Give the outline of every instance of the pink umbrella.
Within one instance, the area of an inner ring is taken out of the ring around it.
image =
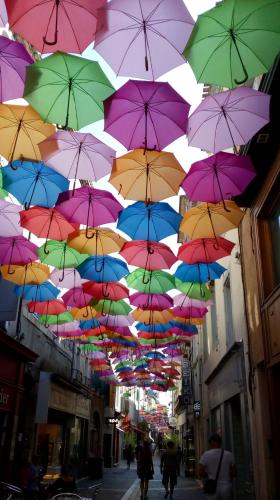
[[[62,337],[66,339],[70,339],[80,337],[84,335],[84,331],[78,328],[79,329],[71,331],[59,332],[55,331],[55,332],[58,337]]]
[[[107,315],[101,316],[97,319],[99,320],[101,324],[108,326],[117,327],[122,327],[129,326],[133,325],[134,321],[134,319],[129,315],[116,315],[116,316],[105,314]]]
[[[174,304],[177,306],[183,307],[187,307],[204,308],[212,305],[214,301],[210,300],[204,301],[196,299],[191,298],[182,293],[177,295],[174,298]]]
[[[10,203],[4,200],[0,199],[0,218],[1,236],[13,236],[18,235],[22,233],[22,229],[20,226],[20,217],[19,213],[21,210],[21,206]]]
[[[171,249],[166,244],[151,241],[141,240],[136,241],[130,241],[125,243],[120,252],[120,254],[129,264],[149,270],[154,270],[169,269],[177,260]]]
[[[208,157],[193,164],[183,181],[181,186],[187,194],[189,199],[195,201],[205,201],[214,203],[229,199],[242,193],[256,175],[253,164],[248,156],[239,156],[224,152],[220,152],[212,156]]]
[[[116,221],[123,207],[114,197],[110,192],[105,191],[86,186],[69,191],[66,191],[61,193],[58,198],[56,209],[62,213],[70,222],[75,222],[81,224],[85,224],[87,228],[90,227],[95,227],[104,224]],[[90,233],[85,233],[89,239],[93,236]]]
[[[38,259],[37,252],[37,246],[25,238],[24,236],[18,235],[19,236],[0,237],[0,265],[9,264],[7,265],[15,264],[22,265],[27,264]],[[14,270],[9,273],[13,274]]]
[[[205,316],[207,314],[208,310],[207,308],[201,308],[193,307],[185,306],[187,307],[178,306],[171,310],[173,311],[174,316],[185,318],[201,318]]]
[[[128,150],[138,148],[152,149],[161,150],[176,139],[185,134],[187,123],[187,118],[190,106],[167,82],[149,82],[130,80],[114,93],[114,94],[104,101],[105,121],[104,130],[110,134],[125,146]]]
[[[238,87],[238,88],[207,96],[196,109],[189,118],[187,133],[189,146],[198,147],[215,153],[233,146],[236,150],[236,145],[246,144],[253,136],[260,129],[269,122],[269,112],[270,96],[266,94],[247,87]]]
[[[99,53],[118,75],[154,80],[163,74],[183,63],[181,55],[186,45],[194,25],[194,21],[188,11],[182,0],[160,0],[139,0],[135,1],[119,0],[113,0],[100,10],[97,27],[96,39],[94,48]]]
[[[214,238],[203,238],[191,240],[185,243],[179,248],[178,255],[178,259],[182,260],[188,264],[203,263],[208,263],[213,262],[229,255],[230,255],[232,250],[235,245],[234,243],[224,238],[220,237]]]
[[[61,297],[65,304],[70,307],[82,308],[87,306],[92,300],[92,295],[86,293],[82,287],[74,287],[70,289],[64,294]],[[60,285],[61,287],[61,282]]]
[[[64,131],[60,130],[42,142],[38,145],[43,159],[46,163],[67,178],[75,180],[74,185],[75,189],[76,179],[80,179],[96,181],[110,173],[112,168],[112,161],[115,156],[115,151],[109,147],[92,135],[88,133],[82,133],[71,131]]]
[[[171,297],[167,294],[148,294],[137,292],[130,296],[130,303],[134,306],[143,309],[156,310],[160,311],[161,310],[167,309],[173,306],[173,301]]]
[[[0,36],[0,73],[1,77],[0,96],[0,102],[2,102],[22,97],[24,89],[26,66],[34,62],[32,58],[23,45],[4,36]],[[4,74],[6,78],[2,78]]]
[[[57,269],[56,269],[51,273],[50,278],[53,283],[61,288],[66,288],[68,289],[82,286],[82,284],[87,282],[87,280],[81,278],[79,272],[74,268],[69,268],[64,270],[64,276],[62,281],[60,280],[61,276],[61,271]]]
[[[79,321],[74,321],[72,322],[71,322],[59,325],[49,325],[48,329],[56,333],[61,333],[61,334],[68,331],[69,332],[77,331],[79,328]]]

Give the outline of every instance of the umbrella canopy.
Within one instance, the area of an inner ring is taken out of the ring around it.
[[[87,258],[77,269],[82,277],[87,279],[98,283],[113,282],[118,281],[128,274],[129,270],[126,264],[122,260],[109,256],[96,256]],[[104,291],[106,288],[104,285]]]
[[[141,0],[137,2],[128,2],[124,0],[113,0],[110,4],[106,4],[100,11],[94,48],[114,70],[117,75],[154,80],[163,74],[182,64],[182,58],[181,54],[193,28],[194,22],[182,0],[173,0],[172,5],[166,0],[159,2],[155,0]]]
[[[62,334],[66,332],[74,332],[79,331],[79,322],[77,321],[73,321],[71,322],[55,325],[51,325],[49,329],[54,332],[58,334]]]
[[[93,40],[95,35],[97,16],[97,9],[105,4],[105,0],[59,0],[55,1],[49,0],[28,0],[24,2],[15,2],[12,0],[7,0],[6,3],[8,13],[10,28],[13,32],[17,33],[27,40],[42,53],[48,53],[60,50],[67,52],[78,53],[82,53]]]
[[[227,148],[232,147],[236,150],[236,145],[242,145],[247,143],[253,136],[260,129],[269,122],[269,113],[270,97],[269,95],[247,87],[238,87],[238,88],[207,96],[195,110],[189,118],[187,133],[189,146],[198,147],[215,153]]]
[[[3,178],[3,186],[12,194],[17,198],[19,202],[23,204],[27,210],[31,205],[38,205],[47,207],[51,207],[56,203],[59,193],[68,189],[69,181],[65,178],[41,162],[33,162],[16,160],[11,164],[2,168]]]
[[[93,307],[89,306],[84,306],[86,307],[78,308],[76,307],[71,309],[71,315],[74,320],[80,320],[82,321],[86,319],[90,319],[94,318],[97,314],[97,312]]]
[[[185,306],[187,307],[180,306],[176,306],[172,311],[175,317],[192,318],[201,318],[205,316],[207,314],[208,310],[207,308],[201,308],[191,307]]]
[[[207,263],[187,264],[183,263],[179,265],[174,275],[174,276],[182,281],[187,282],[197,282],[201,283],[220,278],[222,274],[227,270],[225,268],[216,262],[211,263]]]
[[[40,60],[28,67],[26,78],[24,97],[38,112],[45,122],[57,123],[61,125],[65,128],[70,127],[77,130],[84,126],[94,122],[103,118],[104,114],[103,107],[103,102],[114,90],[111,84],[97,62],[61,52],[58,52]]]
[[[113,282],[102,283],[90,282],[90,281],[83,284],[83,288],[86,293],[89,294],[97,300],[106,299],[115,300],[119,300],[124,299],[129,297],[129,289],[123,285],[119,283]]]
[[[174,297],[174,303],[176,306],[202,308],[204,308],[213,304],[213,301],[209,300],[208,301],[204,301],[188,297],[188,296],[182,293],[180,293]]]
[[[112,161],[115,156],[115,151],[99,140],[91,134],[60,130],[53,135],[49,137],[38,145],[43,159],[51,167],[66,177],[74,180],[79,179],[96,181],[110,173],[112,168]]]
[[[161,311],[137,309],[133,311],[132,315],[136,321],[145,322],[143,323],[152,324],[159,324],[157,323],[163,324],[173,319],[173,315],[171,311],[167,309]]]
[[[205,283],[191,282],[184,282],[179,279],[180,278],[175,278],[175,284],[176,288],[182,292],[190,298],[206,301],[207,301],[212,298],[211,297],[211,293],[209,289],[206,285]]]
[[[7,191],[3,189],[3,179],[2,172],[0,169],[0,199],[3,198],[7,197],[8,196],[8,192]]]
[[[96,327],[100,326],[100,322],[97,319],[93,318],[91,319],[85,320],[81,320],[79,323],[80,329],[84,330],[93,329],[98,328]]]
[[[9,264],[7,265],[16,264],[23,265],[38,259],[37,254],[37,246],[23,236],[17,235],[18,236],[0,237],[0,265]]]
[[[5,26],[8,21],[7,17],[7,13],[6,9],[5,0],[0,0],[0,24],[1,26]]]
[[[152,149],[161,150],[169,144],[186,133],[187,119],[190,106],[168,83],[162,82],[149,82],[130,80],[119,89],[110,97],[104,102],[105,118],[104,130],[110,134],[129,150],[137,148]]]
[[[152,203],[146,204],[143,202],[136,202],[123,210],[119,217],[117,227],[125,233],[129,235],[132,239],[139,240],[158,241],[166,237],[177,233],[182,219],[182,216],[177,213],[168,203]]]
[[[123,300],[114,301],[112,300],[101,300],[97,301],[93,299],[91,303],[95,309],[103,314],[103,313],[113,315],[126,315],[133,309]]]
[[[15,265],[7,266],[9,265],[0,266],[0,270],[2,274],[3,278],[16,284],[17,285],[41,284],[48,280],[50,272],[49,267],[39,263],[33,262],[23,266],[19,265]]]
[[[56,298],[60,292],[60,290],[52,285],[48,280],[39,285],[27,285],[21,286],[19,285],[15,286],[14,292],[19,296],[26,300],[37,301],[35,302],[42,301],[46,301],[51,300]]]
[[[68,237],[68,245],[76,250],[81,253],[91,254],[98,255],[104,255],[112,253],[117,252],[122,248],[126,241],[123,237],[116,233],[112,230],[107,228],[101,228],[89,228],[85,230],[78,230],[72,233]]]
[[[143,269],[136,269],[125,278],[127,282],[130,287],[144,293],[164,293],[174,288],[174,277],[168,273],[164,271],[147,271]]]
[[[64,269],[76,267],[80,265],[87,257],[86,255],[82,255],[67,245],[67,242],[63,241],[62,242],[53,240],[48,240],[48,254],[46,254],[44,245],[38,249],[38,255],[41,261],[42,262],[63,270],[61,280],[63,280],[64,274]]]
[[[47,314],[49,315],[41,315],[39,318],[39,323],[44,324],[46,327],[52,325],[60,325],[73,322],[73,318],[70,313],[67,311],[57,315],[53,315]]]
[[[23,97],[26,66],[33,63],[33,60],[23,45],[4,36],[0,36],[0,73],[1,77],[0,98],[0,102],[6,101]],[[1,75],[5,75],[4,79]]]
[[[49,238],[61,241],[67,239],[68,235],[75,230],[75,226],[69,223],[63,215],[54,208],[47,208],[35,206],[27,210],[20,212],[20,222],[22,227],[28,230],[40,238]],[[47,246],[47,240],[45,246],[45,253],[48,253]]]
[[[227,256],[230,255],[232,250],[235,245],[234,243],[226,239],[221,237],[215,238],[203,238],[199,239],[191,240],[185,243],[179,248],[178,255],[178,259],[183,261],[188,264],[203,263],[207,263],[215,261]]]
[[[123,207],[114,197],[110,192],[105,191],[86,186],[65,192],[59,196],[56,208],[71,222],[75,222],[79,224],[84,224],[88,227],[93,227],[112,222],[115,222],[119,214]],[[91,232],[87,235],[91,237],[92,233]]]
[[[214,204],[208,203],[203,203],[198,205],[187,212],[186,213],[181,224],[180,229],[183,233],[188,235],[191,239],[202,238],[216,238],[216,236],[226,232],[237,227],[244,215],[244,212],[232,201],[225,201],[227,202]]]
[[[4,200],[0,199],[0,218],[1,236],[8,236],[6,237],[18,235],[22,233],[22,230],[20,226],[20,216],[21,206],[8,202]]]
[[[197,162],[192,165],[185,179],[182,183],[182,187],[190,200],[197,201],[205,201],[214,203],[229,199],[242,193],[256,175],[252,162],[248,156],[239,156],[225,152],[221,152]]]
[[[280,5],[278,1],[270,0],[258,0],[248,3],[241,0],[227,0],[227,1],[202,14],[198,18],[195,28],[185,50],[184,54],[191,66],[199,82],[206,82],[231,88],[268,71],[272,65],[280,49],[280,30],[278,21],[280,17]]]
[[[154,202],[159,201],[178,194],[180,185],[185,176],[185,172],[173,154],[167,152],[136,149],[113,161],[113,167],[111,176],[109,181],[125,199]]]
[[[53,283],[58,286],[62,288],[65,288],[70,289],[70,288],[82,286],[82,284],[87,281],[83,279],[80,276],[79,272],[74,268],[68,268],[64,270],[64,276],[62,281],[61,278],[61,273],[60,271],[56,269],[51,273],[50,278]]]
[[[86,293],[82,287],[75,287],[70,289],[65,293],[61,297],[63,301],[67,306],[71,307],[82,308],[88,306],[92,299],[92,297],[90,294]]]
[[[41,160],[41,155],[37,144],[50,135],[54,133],[55,129],[54,125],[48,124],[43,122],[39,114],[30,106],[24,106],[0,104],[0,129],[1,137],[0,154],[4,156],[8,161],[25,158],[36,160]]]
[[[176,261],[176,257],[167,245],[150,241],[141,240],[143,241],[132,241],[125,243],[120,253],[123,258],[131,265],[138,266],[150,270],[154,270],[169,269]]]
[[[133,318],[129,315],[116,315],[118,316],[110,315],[106,314],[105,316],[100,316],[99,319],[100,323],[109,327],[114,327],[112,328],[118,327],[122,327],[131,326],[134,322]]]
[[[33,313],[42,314],[49,315],[47,314],[53,315],[57,315],[62,313],[66,311],[66,307],[64,303],[60,300],[54,299],[50,299],[52,300],[42,301],[32,301],[27,305],[29,312]]]
[[[157,310],[161,311],[162,310],[167,309],[173,306],[173,299],[169,295],[165,294],[146,294],[138,292],[130,296],[129,300],[132,305],[145,310],[147,309],[152,310]]]

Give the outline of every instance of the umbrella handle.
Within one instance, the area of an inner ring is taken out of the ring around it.
[[[60,279],[59,277],[59,282],[62,282],[64,280],[65,274],[65,268],[63,267],[62,275]]]
[[[29,308],[29,313],[34,314],[35,312],[35,305],[34,308],[33,307],[31,311]]]
[[[57,44],[58,38],[58,13],[60,0],[56,0],[55,11],[55,24],[54,39],[51,41],[47,40],[46,36],[43,36],[43,40],[46,45],[52,46]],[[49,22],[49,24],[52,16],[52,12],[50,16]]]
[[[13,275],[15,272],[15,270],[11,270],[11,264],[9,264],[8,269],[8,273],[9,275]]]
[[[240,85],[244,83],[248,80],[249,76],[246,68],[242,59],[236,40],[236,36],[233,29],[231,28],[229,31],[231,38],[236,50],[242,69],[244,73],[244,78],[241,80],[234,79],[234,82],[238,85]]]
[[[86,306],[86,313],[84,314],[83,315],[84,318],[88,318],[89,314],[88,308]]]
[[[102,288],[102,292],[104,297],[107,298],[111,297],[110,296],[110,293],[108,293],[108,285],[107,283],[105,288]]]
[[[104,266],[104,262],[103,261],[99,270],[97,264],[97,259],[95,259],[95,271],[99,273],[102,272]]]
[[[147,280],[145,277],[145,273],[143,276],[142,282],[144,283],[142,284],[147,284],[150,282],[150,278],[149,276]]]
[[[202,288],[202,283],[200,283],[200,293],[202,298],[206,297],[205,296],[205,292]]]
[[[87,225],[85,235],[87,239],[93,239],[95,235],[94,231],[93,234],[90,234],[88,226]]]
[[[51,252],[48,250],[47,251],[47,246],[48,240],[46,240],[43,248],[45,255],[47,255]]]

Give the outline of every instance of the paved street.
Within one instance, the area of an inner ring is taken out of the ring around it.
[[[132,464],[130,470],[127,470],[125,462],[122,462],[119,466],[111,469],[104,469],[104,475],[102,480],[98,481],[93,481],[83,480],[79,482],[79,492],[82,496],[91,498],[94,490],[94,485],[102,482],[102,487],[96,500],[131,500],[140,498],[139,481],[136,474],[136,465]],[[205,500],[205,496],[200,490],[194,481],[181,476],[178,480],[178,483],[174,493],[174,500]],[[159,465],[159,461],[156,457],[155,462],[155,472],[154,479],[150,482],[148,496],[148,500],[158,500],[163,498],[164,490],[161,481],[161,477]]]

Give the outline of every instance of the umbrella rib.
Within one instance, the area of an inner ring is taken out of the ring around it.
[[[79,43],[79,41],[76,35],[76,33],[72,24],[71,19],[69,16],[68,12],[63,2],[62,2],[61,6],[64,11],[67,18],[72,31],[74,37],[77,45],[79,48],[79,52],[82,52],[81,47]],[[79,3],[75,2],[75,5],[81,8],[83,8],[83,6],[78,4]],[[89,13],[90,12],[86,9],[83,9],[87,12],[88,15]],[[70,2],[69,2],[70,4],[72,3]]]
[[[133,45],[135,41],[139,36],[143,30],[141,26],[138,29],[138,30],[134,35],[133,39],[131,40],[124,53],[120,63],[117,71],[116,74],[119,75],[119,73],[127,55],[129,51]]]

